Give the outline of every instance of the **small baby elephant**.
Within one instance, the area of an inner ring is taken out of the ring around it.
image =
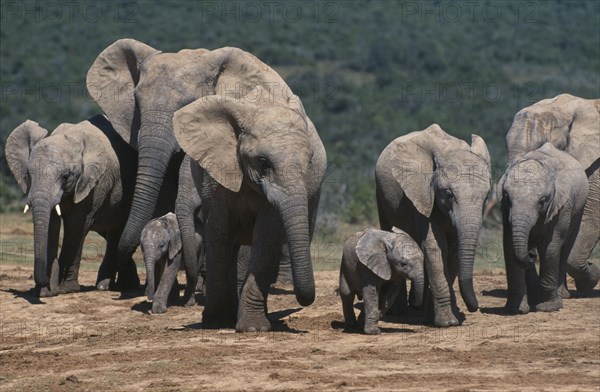
[[[357,325],[353,307],[355,294],[364,301],[364,333],[370,335],[379,334],[378,320],[392,304],[400,288],[400,282],[402,278],[410,278],[415,288],[415,305],[419,306],[423,300],[424,285],[423,254],[420,248],[408,234],[396,228],[389,232],[371,228],[357,233],[347,239],[344,245],[340,274],[339,293],[342,300],[346,330],[356,329]]]
[[[179,297],[179,291],[177,281],[177,274],[181,267],[181,250],[182,246],[181,237],[176,215],[171,212],[161,217],[151,220],[142,231],[140,242],[147,274],[147,281],[146,294],[149,300],[153,300],[152,313],[165,313],[167,306],[168,296]],[[195,304],[194,294],[195,288],[195,283],[192,288],[186,287],[186,295],[184,299],[187,305]],[[201,237],[196,228],[196,239],[197,255],[201,255]],[[189,286],[191,281],[190,276],[186,277]],[[155,282],[159,283],[155,290]]]

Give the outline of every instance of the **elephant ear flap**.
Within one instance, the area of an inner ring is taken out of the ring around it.
[[[574,117],[570,126],[569,135],[569,141],[565,150],[578,160],[585,170],[589,168],[594,162],[600,158],[600,114],[597,109],[600,108],[600,99],[594,101],[590,103],[588,100],[578,99],[568,103],[573,106]]]
[[[165,221],[170,234],[170,239],[168,249],[168,256],[170,260],[173,260],[176,256],[182,249],[182,244],[181,235],[176,215],[172,213],[169,213],[163,217]]]
[[[411,133],[405,136],[399,138],[394,141],[394,149],[391,160],[392,174],[394,178],[400,185],[402,189],[418,211],[424,216],[429,217],[432,211],[434,203],[434,192],[432,184],[433,175],[435,167],[434,154],[434,150],[430,139],[435,139],[443,136],[444,132],[436,123],[425,130]]]
[[[105,173],[108,166],[118,167],[118,162],[115,154],[108,140],[104,136],[101,130],[100,130],[90,122],[95,120],[90,118],[90,121],[85,121],[72,126],[78,128],[78,133],[81,137],[82,147],[82,160],[83,164],[82,173],[76,184],[74,194],[74,202],[78,203],[85,199]]]
[[[173,123],[175,136],[182,149],[204,169],[213,179],[226,188],[234,192],[238,192],[241,186],[243,176],[237,156],[237,137],[243,130],[243,121],[258,108],[254,105],[243,100],[229,99],[222,96],[214,95],[201,98],[177,111],[174,116]]]
[[[357,243],[356,248],[356,252],[360,263],[365,266],[383,280],[387,280],[391,279],[391,268],[387,259],[386,248],[384,242],[381,237],[381,231],[370,229],[369,228],[361,237]]]
[[[489,166],[491,161],[490,155],[486,144],[483,138],[477,135],[473,134],[471,136],[471,145],[470,150],[473,154],[477,155],[483,159]]]
[[[37,122],[29,120],[16,127],[6,140],[5,149],[5,154],[8,165],[16,180],[24,193],[27,194],[31,185],[27,167],[30,153],[36,143],[47,135],[48,131],[40,126]]]
[[[131,137],[132,133],[139,129],[140,119],[140,113],[135,101],[134,90],[139,81],[140,75],[140,65],[147,57],[161,52],[141,42],[131,39],[120,39],[101,52],[87,73],[86,83],[89,94],[98,104],[106,114],[112,123],[115,129],[124,140],[137,149],[137,140]]]

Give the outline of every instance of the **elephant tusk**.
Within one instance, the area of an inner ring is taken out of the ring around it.
[[[29,205],[27,204],[26,204],[23,211],[23,214],[26,214],[27,213],[29,209]]]
[[[61,211],[59,206],[58,203],[55,207],[56,213],[59,215],[57,216],[61,216]]]

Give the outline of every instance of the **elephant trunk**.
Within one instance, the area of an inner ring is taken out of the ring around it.
[[[458,232],[458,257],[459,263],[458,270],[459,288],[464,302],[470,312],[475,312],[478,308],[478,302],[473,285],[473,271],[476,249],[478,242],[479,233],[481,225],[481,218],[473,220],[469,223],[462,225]]]
[[[529,269],[535,260],[529,253],[529,238],[531,230],[533,226],[529,219],[513,219],[511,221],[513,244],[515,257],[520,266],[525,269]]]
[[[424,274],[422,273],[412,279],[413,290],[414,296],[412,305],[416,307],[420,307],[422,305],[424,293]]]
[[[144,227],[153,217],[166,171],[177,146],[172,135],[172,116],[164,116],[168,119],[163,118],[146,121],[140,130],[138,167],[133,199],[127,222],[119,243],[119,265],[123,268],[139,243],[141,233]],[[162,136],[166,134],[172,137]]]
[[[283,224],[287,238],[291,262],[294,286],[294,290],[298,303],[303,306],[307,306],[313,303],[315,298],[315,287],[310,250],[310,244],[307,195],[304,189],[286,196],[282,197],[276,205],[282,218]]]
[[[156,254],[156,250],[152,248],[148,249],[144,249],[143,255],[146,272],[146,293],[148,300],[152,300],[155,292],[155,274]]]
[[[46,193],[39,192],[32,194],[31,200],[34,228],[34,279],[37,287],[49,287],[49,281],[48,261],[49,257],[57,257],[52,250],[56,248],[57,244],[51,244],[48,237],[58,240],[58,234],[53,232],[61,229],[52,223],[59,223],[59,215],[53,216],[54,212],[53,209],[56,204],[52,202]]]
[[[199,266],[197,250],[196,229],[194,221],[195,215],[195,206],[187,199],[186,195],[196,190],[188,189],[179,189],[184,194],[178,194],[175,210],[180,232],[182,244],[182,259],[188,281],[195,280],[198,275]]]

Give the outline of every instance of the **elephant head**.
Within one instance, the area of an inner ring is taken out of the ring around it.
[[[140,244],[142,249],[147,276],[147,284],[146,293],[149,300],[153,299],[156,284],[155,280],[156,264],[159,262],[166,262],[166,260],[173,260],[181,250],[182,247],[181,236],[176,216],[172,212],[161,217],[151,220],[142,231]]]
[[[143,227],[152,217],[170,159],[180,148],[174,136],[172,120],[174,112],[201,97],[209,95],[222,95],[237,98],[243,96],[258,85],[277,90],[277,94],[287,94],[286,85],[278,74],[255,57],[239,49],[227,47],[211,51],[204,49],[182,50],[177,53],[163,53],[141,42],[131,39],[121,39],[106,48],[98,57],[88,72],[86,82],[89,93],[105,112],[119,134],[139,152],[138,171],[131,211],[119,245],[120,260],[124,260],[125,253],[132,254],[137,245]]]
[[[510,210],[508,220],[511,229],[515,256],[520,265],[524,268],[529,268],[536,259],[530,256],[528,243],[532,228],[541,220],[545,223],[552,221],[563,208],[579,198],[586,200],[588,192],[588,184],[586,175],[581,165],[568,153],[558,150],[550,143],[545,143],[542,147],[526,154],[510,166],[499,182],[498,188],[499,196],[508,205]]]
[[[560,150],[566,151],[576,158],[585,169],[589,167],[600,158],[600,99],[590,100],[577,97],[567,94],[562,94],[552,98],[543,100],[521,110],[516,114],[512,125],[506,137],[509,159],[509,163],[515,162],[528,152],[537,149],[547,142],[551,143]]]
[[[398,276],[411,279],[414,289],[415,296],[414,305],[419,307],[423,301],[424,283],[424,273],[423,254],[420,248],[408,234],[398,229],[394,228],[392,233],[385,231],[373,229],[367,229],[357,242],[356,251],[359,262],[370,270],[383,280],[388,281],[394,276]]]
[[[238,192],[242,189],[262,194],[278,213],[282,221],[289,247],[296,298],[301,305],[306,306],[313,302],[315,294],[310,248],[307,187],[311,187],[310,181],[316,181],[308,174],[314,149],[311,143],[312,133],[310,129],[312,124],[304,112],[298,98],[283,100],[272,99],[260,86],[247,96],[253,99],[239,99],[216,96],[204,97],[176,112],[174,119],[175,134],[179,143],[187,154],[218,183],[232,192]]]
[[[34,230],[34,276],[37,287],[48,287],[49,279],[47,270],[49,249],[56,248],[58,244],[49,244],[49,236],[57,241],[60,225],[61,203],[65,207],[84,202],[102,177],[110,174],[111,168],[119,168],[117,157],[104,133],[97,126],[111,126],[103,116],[97,116],[89,120],[76,124],[61,123],[47,138],[48,131],[29,119],[19,126],[11,133],[6,142],[5,152],[8,164],[20,187],[27,196],[26,211],[30,206],[33,212]]]
[[[399,184],[402,190],[420,214],[429,219],[435,208],[444,216],[449,219],[457,234],[459,267],[458,275],[461,294],[469,311],[475,311],[478,307],[472,281],[474,258],[482,221],[482,209],[490,188],[490,157],[484,139],[472,134],[472,146],[446,133],[435,123],[428,128],[396,139],[389,163],[394,178]],[[435,280],[443,277],[430,277]]]

